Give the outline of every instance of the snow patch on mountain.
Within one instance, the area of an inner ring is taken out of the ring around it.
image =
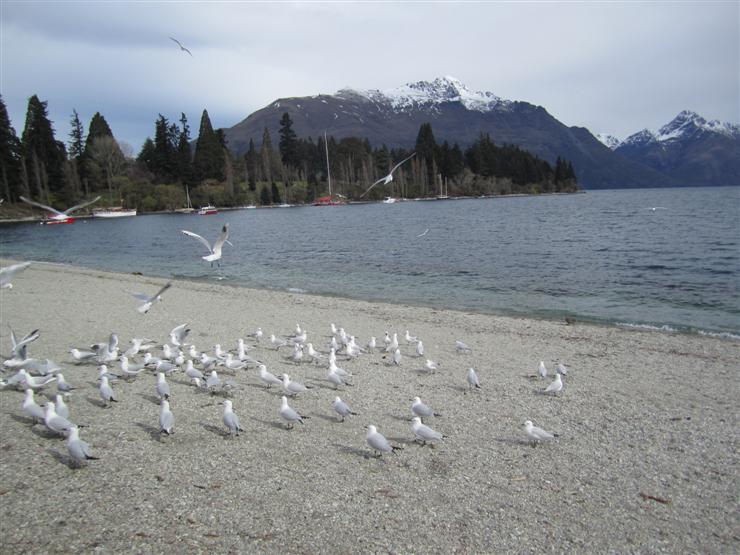
[[[645,129],[628,137],[622,144],[631,146],[647,144],[651,142],[666,143],[679,140],[683,140],[704,133],[716,133],[731,137],[740,138],[740,126],[715,120],[708,121],[693,111],[685,110],[678,114],[675,118],[655,132]]]
[[[620,145],[622,141],[615,136],[610,134],[598,133],[596,137],[600,142],[612,150],[616,149]]]
[[[440,104],[452,102],[459,102],[469,110],[487,112],[497,109],[507,109],[513,102],[501,98],[490,92],[471,91],[459,80],[450,76],[445,76],[431,81],[421,81],[414,83],[409,83],[397,88],[381,91],[377,89],[362,90],[346,88],[336,92],[338,97],[355,95],[363,97],[372,102],[390,106],[395,111],[401,112],[420,107],[433,109]]]

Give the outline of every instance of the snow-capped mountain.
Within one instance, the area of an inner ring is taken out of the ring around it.
[[[386,105],[396,112],[403,112],[415,109],[432,109],[442,104],[453,102],[460,102],[466,109],[482,112],[486,112],[497,109],[501,110],[511,106],[512,102],[501,98],[490,92],[471,91],[459,80],[449,75],[432,81],[422,81],[406,84],[400,87],[383,91],[375,89],[365,90],[346,88],[337,92],[336,96],[341,98],[356,95],[364,97],[373,102]]]
[[[610,134],[599,133],[594,136],[603,144],[612,150],[616,149],[621,143],[622,141],[615,136]]]
[[[709,121],[692,111],[684,110],[672,120],[657,131],[645,129],[628,137],[616,148],[615,152],[633,161],[646,165],[683,185],[740,185],[740,126],[715,120]]]
[[[466,148],[487,132],[495,143],[516,145],[553,164],[558,156],[572,162],[580,184],[586,188],[650,187],[676,185],[676,181],[665,173],[622,154],[623,142],[612,151],[584,128],[566,126],[548,113],[546,109],[526,102],[504,99],[491,92],[472,91],[457,79],[449,76],[426,81],[413,82],[389,90],[346,88],[332,94],[277,99],[224,132],[230,149],[238,155],[246,151],[251,140],[259,148],[265,128],[269,131],[274,145],[279,134],[279,120],[287,112],[293,122],[293,129],[299,137],[316,139],[326,133],[338,140],[349,137],[367,139],[372,147],[413,148],[421,125],[430,122],[436,141],[440,144],[445,141]],[[717,126],[706,122],[703,126]]]

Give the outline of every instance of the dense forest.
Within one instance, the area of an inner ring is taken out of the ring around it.
[[[222,130],[213,130],[207,110],[202,113],[198,134],[194,141],[185,114],[175,123],[160,114],[154,125],[154,139],[148,138],[136,158],[130,146],[117,141],[103,115],[95,113],[86,131],[76,111],[70,115],[70,132],[66,144],[55,137],[52,122],[48,119],[47,104],[34,95],[29,99],[24,129],[19,140],[10,122],[4,102],[0,96],[0,197],[13,204],[23,195],[53,206],[65,207],[93,194],[104,196],[99,206],[122,205],[144,211],[170,210],[185,207],[187,190],[194,206],[205,205],[230,206],[310,203],[328,193],[327,154],[333,194],[352,200],[360,197],[372,183],[387,174],[396,163],[415,152],[415,156],[395,172],[391,184],[374,187],[366,199],[380,199],[387,195],[409,198],[429,197],[444,193],[450,196],[472,196],[523,193],[572,192],[578,188],[572,163],[558,158],[554,166],[512,145],[497,145],[489,135],[481,135],[476,142],[463,151],[457,144],[437,143],[430,123],[420,127],[414,150],[379,148],[360,138],[297,138],[288,113],[282,115],[276,148],[266,128],[259,147],[251,142],[245,156],[234,157],[228,148]]]

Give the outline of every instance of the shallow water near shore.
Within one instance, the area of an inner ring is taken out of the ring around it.
[[[711,188],[590,191],[586,194],[316,207],[299,207],[288,209],[224,211],[215,216],[156,215],[110,220],[80,220],[72,226],[9,225],[1,227],[0,255],[7,258],[39,260],[180,279],[215,280],[227,284],[473,311],[553,318],[572,317],[587,321],[736,337],[740,335],[740,297],[737,278],[740,265],[740,188]],[[207,254],[200,244],[179,232],[184,228],[214,240],[224,222],[229,222],[232,247],[226,244],[221,268],[212,268],[198,257]]]

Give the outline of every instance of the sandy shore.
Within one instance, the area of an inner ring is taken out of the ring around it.
[[[37,263],[16,277],[13,290],[0,290],[0,351],[9,352],[9,324],[19,335],[40,327],[41,337],[28,349],[31,356],[60,362],[67,381],[78,387],[69,400],[72,421],[89,425],[80,433],[100,458],[81,469],[70,468],[64,442],[49,435],[42,425],[32,426],[21,410],[22,392],[0,390],[0,550],[4,553],[96,552],[397,552],[401,553],[684,552],[727,553],[740,551],[738,452],[738,341],[493,316],[177,281],[148,315],[137,314],[131,292],[155,292],[165,280]],[[189,339],[202,351],[218,343],[229,348],[260,325],[266,333],[286,335],[300,322],[314,345],[327,346],[330,322],[343,326],[364,345],[369,336],[409,330],[423,340],[427,356],[442,365],[434,375],[419,371],[423,363],[402,340],[403,363],[396,368],[379,352],[339,364],[354,374],[353,386],[337,393],[359,414],[339,424],[330,404],[336,394],[325,379],[326,367],[285,361],[288,352],[259,347],[254,352],[274,374],[285,373],[315,387],[290,403],[311,420],[287,432],[278,415],[281,391],[264,388],[253,370],[237,372],[232,401],[246,432],[232,440],[223,434],[221,397],[196,390],[181,373],[170,378],[176,435],[160,439],[154,374],[114,385],[121,401],[108,410],[99,406],[95,365],[73,365],[67,349],[105,340],[115,330],[124,346],[134,336],[166,341],[171,328],[187,321],[192,329]],[[411,398],[418,395],[443,415],[427,422],[449,438],[434,448],[414,444],[409,418]],[[563,392],[555,398],[538,393],[551,381],[534,377],[540,359],[552,370],[556,358],[570,367]],[[374,459],[364,438],[370,423],[403,450]],[[529,419],[560,436],[554,443],[533,447],[527,443],[522,423]],[[468,366],[476,368],[484,389],[468,392],[464,375]],[[472,347],[472,354],[456,354],[453,341],[460,338]]]

